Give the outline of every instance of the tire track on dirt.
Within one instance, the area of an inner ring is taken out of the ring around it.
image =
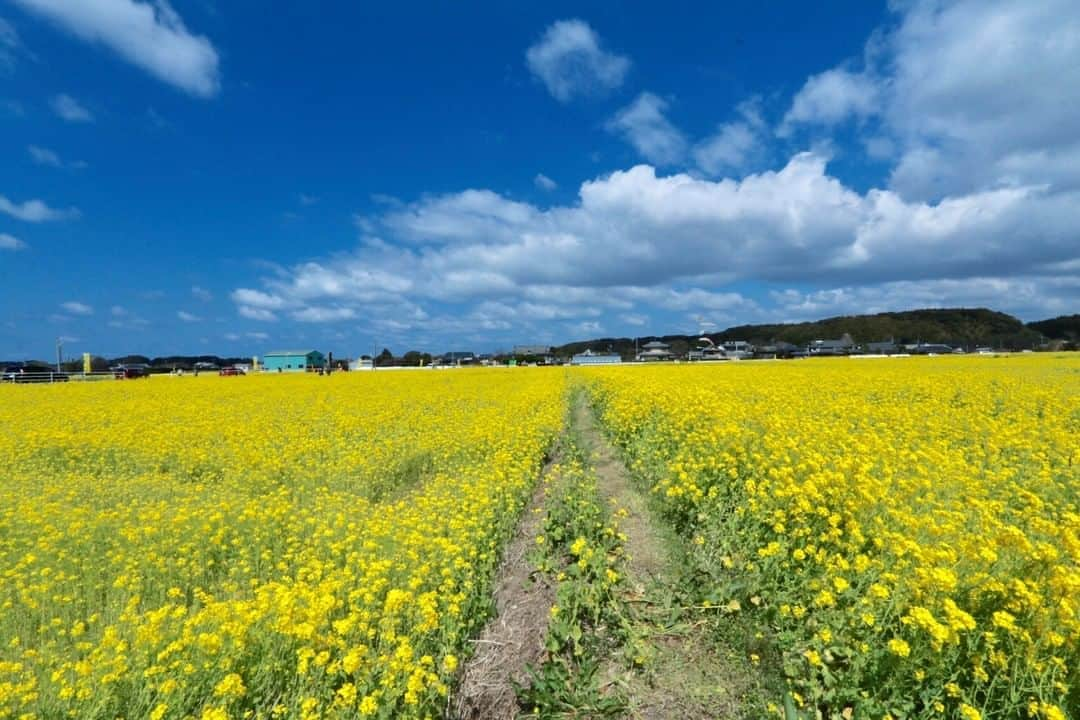
[[[519,707],[513,683],[524,684],[528,679],[528,668],[539,664],[544,654],[550,610],[556,599],[555,587],[529,563],[528,555],[543,524],[546,480],[561,454],[557,453],[547,462],[515,533],[506,548],[496,576],[494,595],[496,614],[474,642],[477,650],[464,666],[449,717],[461,720],[511,720],[518,716]]]

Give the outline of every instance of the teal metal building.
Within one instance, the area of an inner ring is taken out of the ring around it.
[[[263,367],[265,372],[302,372],[324,368],[326,364],[326,358],[321,352],[314,350],[285,350],[266,353],[263,358]]]

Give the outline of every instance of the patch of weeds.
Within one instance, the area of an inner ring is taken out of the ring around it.
[[[621,584],[622,542],[613,519],[598,495],[595,476],[588,469],[579,445],[571,437],[566,440],[564,459],[553,471],[545,504],[547,512],[541,535],[537,537],[534,561],[538,569],[557,580],[557,599],[551,610],[545,657],[539,665],[530,668],[528,684],[516,687],[520,704],[526,712],[541,718],[578,717],[615,717],[623,714],[625,699],[604,686],[599,670],[604,658],[621,644],[623,622],[617,590]]]

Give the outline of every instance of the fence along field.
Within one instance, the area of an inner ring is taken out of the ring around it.
[[[155,378],[149,382],[0,388],[0,466],[0,717],[165,718],[290,717],[424,717],[440,715],[460,657],[488,614],[491,573],[563,418],[563,377],[555,374],[413,373],[225,379]]]
[[[701,602],[761,630],[747,660],[775,666],[790,687],[788,716],[841,718],[1080,718],[1080,363],[1075,356],[1031,358],[958,358],[737,365],[723,368],[675,367],[646,371],[630,368],[595,370],[588,382],[606,425],[691,546]]]

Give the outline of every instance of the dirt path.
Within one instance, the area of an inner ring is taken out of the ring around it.
[[[519,708],[512,682],[523,683],[528,679],[526,667],[538,664],[543,654],[550,609],[555,601],[555,589],[530,564],[527,555],[542,527],[545,483],[541,480],[524,512],[515,535],[507,547],[496,577],[495,594],[496,614],[476,641],[476,652],[465,664],[449,716],[461,720],[510,720],[516,717]],[[555,459],[545,466],[543,476],[548,475]]]
[[[624,464],[600,430],[593,412],[580,397],[573,408],[574,422],[597,477],[599,491],[627,514],[619,520],[620,528],[627,536],[624,546],[627,556],[628,570],[637,592],[643,592],[648,583],[665,580],[669,559],[660,534],[652,519],[644,497],[634,487]]]
[[[574,392],[570,428],[589,457],[601,496],[608,499],[620,513],[619,527],[625,538],[627,584],[623,604],[626,610],[628,641],[603,662],[600,674],[604,688],[627,699],[626,719],[637,720],[728,718],[749,718],[741,698],[754,683],[749,671],[734,653],[722,653],[713,637],[704,631],[705,624],[681,607],[678,590],[680,558],[677,539],[653,516],[646,497],[635,485],[619,455],[604,436],[583,392]],[[528,681],[527,667],[542,663],[551,607],[556,599],[554,585],[532,567],[527,557],[544,520],[545,482],[540,481],[500,565],[495,584],[496,615],[475,642],[477,651],[466,664],[447,716],[458,720],[509,720],[518,717],[519,707],[513,685]],[[547,477],[558,456],[543,469]]]
[[[583,445],[590,454],[600,491],[626,512],[618,523],[626,538],[628,593],[625,601],[630,619],[630,638],[621,656],[610,659],[603,671],[608,684],[626,695],[629,717],[638,720],[726,718],[747,717],[741,698],[753,683],[744,664],[731,654],[722,654],[712,637],[703,632],[703,625],[679,607],[675,585],[678,581],[678,541],[654,518],[643,493],[638,490],[620,457],[601,431],[594,414],[581,393],[576,396],[572,414]]]

